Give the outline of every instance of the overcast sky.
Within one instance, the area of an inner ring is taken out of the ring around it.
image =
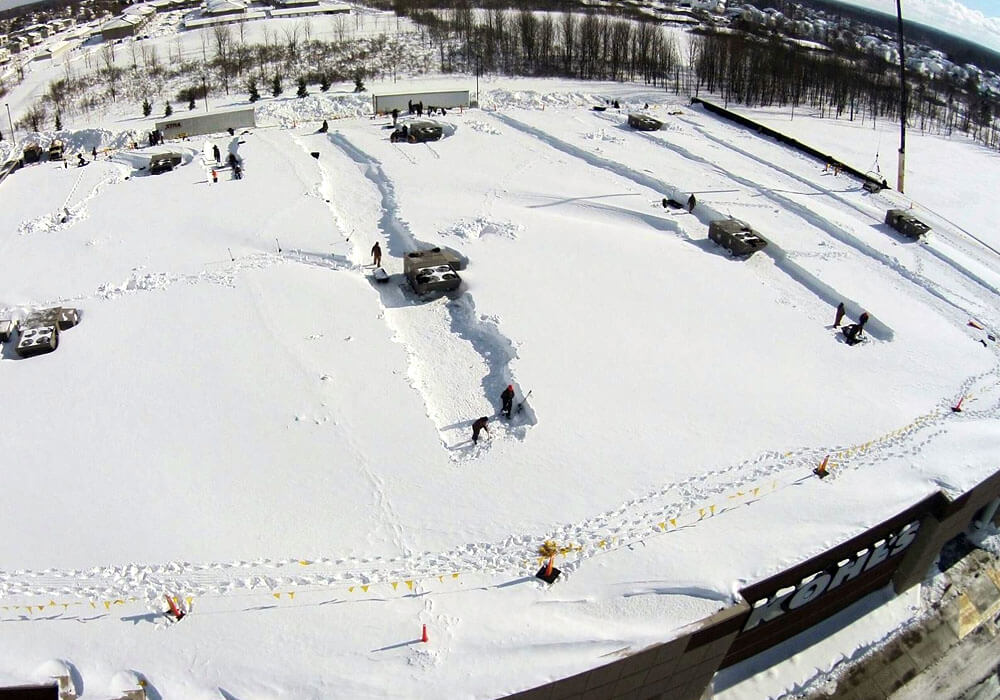
[[[902,1],[904,18],[932,26],[947,32],[966,38],[1000,52],[1000,0],[907,0]],[[838,2],[866,7],[895,15],[895,0],[835,0]],[[0,10],[26,4],[26,0],[0,0]]]

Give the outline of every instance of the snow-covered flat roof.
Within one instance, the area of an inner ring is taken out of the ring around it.
[[[82,169],[41,162],[18,171],[0,185],[2,319],[54,304],[80,308],[80,324],[62,333],[56,352],[22,360],[3,348],[5,466],[17,488],[1,510],[0,683],[27,682],[48,658],[70,659],[94,696],[110,695],[114,672],[136,668],[164,698],[226,695],[348,698],[498,697],[605,663],[616,654],[666,639],[733,602],[740,588],[829,549],[939,490],[959,494],[996,470],[999,353],[989,335],[1000,326],[1000,244],[990,197],[1000,178],[991,154],[959,140],[912,133],[908,194],[864,192],[859,181],[642,84],[490,79],[479,95],[482,108],[438,116],[445,137],[428,145],[389,142],[388,119],[370,120],[370,94],[348,92],[261,101],[252,133],[128,149],[159,117],[121,127],[120,115],[60,133],[68,153],[109,151]],[[769,109],[752,115],[863,168],[884,151],[896,128]],[[467,259],[460,294],[421,300],[403,281],[403,255],[437,245]],[[736,260],[707,238],[710,221],[731,216],[746,221],[769,242],[764,251]],[[837,299],[874,317],[866,342],[852,348],[832,325]],[[906,240],[883,224],[887,208],[910,208],[933,229],[922,243]],[[534,579],[543,542],[556,542],[563,577],[551,588]],[[452,77],[369,84],[371,92],[433,91],[457,86]],[[664,129],[643,134],[627,128],[626,115],[647,105]],[[161,150],[182,154],[175,170],[151,177],[143,168]],[[519,409],[509,422],[498,416],[500,392],[511,383]],[[160,615],[168,594],[191,613],[175,626]],[[214,161],[213,144],[242,163],[242,180]],[[378,241],[389,284],[374,284],[371,248]],[[834,478],[819,481],[810,471],[828,455]],[[473,444],[470,424],[487,416],[489,433]],[[954,164],[978,174],[955,189]],[[664,197],[685,203],[694,194],[694,210],[663,208]],[[615,98],[622,109],[591,110]]]

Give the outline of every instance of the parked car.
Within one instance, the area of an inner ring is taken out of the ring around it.
[[[412,143],[416,143],[430,141],[435,141],[441,139],[443,135],[443,129],[441,125],[433,121],[415,121],[408,124],[408,131],[409,135],[408,140]]]
[[[153,155],[150,161],[149,168],[150,174],[158,174],[172,170],[182,162],[182,156],[177,153],[161,153]]]
[[[765,247],[768,243],[746,223],[737,219],[722,219],[711,222],[709,228],[709,238],[716,243],[730,251],[734,256],[748,256]]]

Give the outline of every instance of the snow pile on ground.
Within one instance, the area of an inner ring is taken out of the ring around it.
[[[547,107],[587,106],[605,104],[605,99],[589,93],[573,92],[540,92],[532,90],[514,90],[503,88],[498,88],[490,90],[481,96],[479,106],[484,109],[508,109],[512,108],[531,109],[543,109]]]
[[[516,224],[506,221],[496,221],[481,217],[471,220],[461,220],[442,233],[446,236],[454,236],[464,239],[480,238],[486,236],[498,236],[513,239],[517,237],[518,231],[522,229]]]
[[[496,135],[501,135],[502,132],[492,124],[479,120],[473,119],[466,121],[465,125],[469,128],[482,133],[486,133]]]
[[[255,113],[259,124],[275,124],[287,128],[304,122],[366,117],[373,113],[372,98],[369,93],[320,93],[301,98],[291,97],[262,103],[256,106]]]
[[[80,169],[47,162],[27,166],[0,185],[0,319],[56,304],[81,309],[82,318],[52,354],[23,360],[5,343],[0,369],[7,392],[5,463],[18,490],[0,515],[0,626],[0,682],[23,682],[47,659],[59,658],[96,698],[141,681],[164,697],[426,698],[499,696],[603,663],[609,655],[661,640],[733,601],[739,588],[850,537],[943,485],[961,491],[995,469],[1000,372],[997,237],[987,217],[958,225],[927,183],[931,236],[917,244],[882,224],[886,208],[914,203],[891,190],[872,196],[855,179],[824,172],[821,164],[641,86],[526,80],[490,86],[480,100],[491,109],[448,114],[446,138],[429,144],[390,143],[387,119],[369,119],[369,94],[264,100],[256,109],[264,128],[164,145],[183,154],[182,166],[157,176],[135,177],[153,149],[128,150],[143,121],[116,132],[110,122],[66,132],[77,148],[104,146],[109,156]],[[437,245],[460,257],[463,286],[451,295],[420,299],[402,276],[405,254]],[[734,258],[706,237],[710,221],[731,216],[750,222],[771,244],[748,260]],[[624,110],[592,111],[596,93],[653,108],[670,130],[642,134],[626,127]],[[866,343],[850,348],[832,324],[837,300],[872,316]],[[972,194],[988,198],[1000,178],[987,153],[972,151],[960,162],[983,173]],[[533,579],[545,540],[555,541],[563,577],[551,588]],[[211,144],[240,155],[244,178],[210,161]],[[499,416],[499,396],[509,383],[517,392],[511,420]],[[947,179],[946,164],[917,158],[913,170]],[[168,595],[190,613],[176,625],[162,615]],[[388,282],[374,280],[371,249],[378,241]],[[844,159],[861,160],[867,145],[843,139]],[[694,212],[662,207],[664,196],[685,202],[694,194]],[[820,483],[810,471],[828,454],[832,476]],[[488,417],[488,432],[473,442],[471,423]],[[315,127],[340,109],[327,134]]]

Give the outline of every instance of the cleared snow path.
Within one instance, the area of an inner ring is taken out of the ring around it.
[[[873,253],[871,248],[861,243],[854,237],[815,214],[803,214],[807,209],[799,205],[791,206],[789,198],[780,196],[770,189],[762,187],[721,168],[683,148],[647,134],[638,133],[648,139],[693,160],[709,165],[732,179],[756,190],[816,225],[816,221],[825,222],[823,229],[845,244],[850,245],[864,254],[872,256],[901,273],[905,269],[899,262],[880,253]],[[689,119],[680,118],[708,141],[750,159],[761,166],[778,172],[852,209],[881,223],[880,210],[860,206],[828,189],[823,188],[783,167],[760,157],[710,133],[707,129]],[[921,249],[925,250],[972,281],[995,294],[1000,294],[996,280],[987,280],[984,275],[990,272],[985,268],[980,272],[974,272],[968,262],[963,262],[958,259],[963,254],[956,250],[960,245],[954,240],[941,240],[941,236],[935,235],[927,239]],[[935,291],[935,285],[917,272],[911,272],[914,276],[911,280],[953,306],[958,306],[953,300]],[[900,194],[893,198],[906,200],[902,203],[893,201],[885,194],[876,195],[890,206],[906,208],[913,204]],[[945,223],[947,228],[955,228],[938,218],[937,225]]]
[[[917,287],[920,291],[928,293],[964,314],[969,313],[955,301],[950,293],[917,271],[909,270],[895,258],[878,250],[831,221],[815,213],[805,206],[771,188],[762,186],[750,179],[738,175],[685,148],[643,132],[635,132],[650,142],[674,152],[687,159],[712,169],[739,184],[762,195],[816,228],[828,234],[837,241],[886,266]],[[873,315],[866,330],[877,337],[877,320]],[[855,316],[863,309],[852,308],[851,303],[845,302],[849,315]],[[762,251],[766,253],[775,241],[762,230],[770,245]],[[711,218],[727,218],[720,213],[699,203],[699,208],[705,207],[719,215]],[[836,306],[838,301],[822,297]],[[782,250],[780,256],[787,256]],[[888,340],[893,336],[891,331]],[[991,286],[989,291],[995,291]]]
[[[685,202],[691,194],[656,178],[636,171],[624,165],[593,154],[505,114],[495,113],[496,117],[507,125],[533,136],[559,150],[581,159],[591,165],[602,168],[658,192],[665,193],[667,197],[679,202]],[[868,308],[848,295],[835,289],[790,259],[785,251],[769,238],[769,245],[761,251],[773,259],[777,267],[820,299],[834,307],[842,301],[849,315],[856,318]],[[869,311],[870,319],[864,330],[879,340],[892,341],[895,331]],[[692,213],[707,226],[712,221],[731,217],[707,205],[698,204]],[[791,201],[788,208],[805,211]],[[752,182],[745,180],[744,185],[757,188]],[[694,156],[690,156],[695,160],[706,163]]]
[[[508,436],[523,440],[529,426],[536,423],[535,413],[528,406],[510,422],[496,421],[491,424],[489,436],[476,446],[471,441],[471,425],[480,416],[498,416],[498,397],[506,385],[517,383],[509,364],[517,357],[516,345],[499,330],[499,319],[478,313],[473,295],[467,291],[453,298],[443,296],[426,302],[415,296],[401,275],[394,275],[390,284],[378,285],[385,319],[394,333],[394,339],[406,348],[409,359],[409,377],[412,385],[420,394],[444,445],[455,461],[474,457],[489,447],[491,440]],[[351,142],[340,132],[328,134],[329,141],[350,158],[378,191],[381,213],[377,226],[384,238],[388,254],[399,259],[412,251],[434,247],[416,236],[402,216],[393,184],[378,161]]]

